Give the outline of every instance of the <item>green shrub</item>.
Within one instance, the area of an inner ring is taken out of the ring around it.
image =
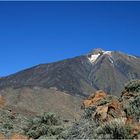
[[[70,128],[62,132],[59,138],[62,139],[60,138],[67,139],[72,139],[70,140],[75,139],[94,139],[94,137],[93,133],[95,129],[96,131],[97,125],[94,121],[95,120],[82,118],[79,122],[75,122],[73,126]]]
[[[86,108],[82,117],[84,119],[90,119],[91,118],[93,113],[95,112],[96,108],[95,106],[91,106],[87,108]]]
[[[125,106],[124,110],[126,113],[127,117],[131,117],[137,121],[139,121],[140,117],[140,96],[135,97],[132,101],[131,99],[128,104]]]
[[[104,105],[111,102],[113,100],[118,100],[118,97],[110,95],[108,95],[108,96],[104,98],[100,101],[99,100],[98,106],[103,105]]]
[[[48,125],[58,125],[59,123],[58,116],[57,118],[55,114],[50,112],[48,113],[44,112],[46,113],[43,113],[41,117],[42,123],[44,123]]]
[[[32,119],[31,120],[26,130],[25,131],[25,135],[27,135],[32,138],[35,139],[37,139],[41,137],[41,136],[45,137],[56,136],[60,134],[63,130],[63,127],[61,126],[60,119],[53,113],[45,113],[47,112],[43,113],[43,114]]]
[[[129,126],[125,125],[124,121],[121,119],[114,119],[113,121],[107,122],[103,125],[98,128],[97,129],[94,133],[96,139],[129,139],[132,137],[130,136],[131,128]]]
[[[33,118],[31,123],[34,124],[38,124],[42,122],[41,118],[37,116],[38,117]]]
[[[40,137],[41,136],[46,134],[48,130],[48,127],[46,125],[42,124],[40,125],[36,125],[32,126],[26,134],[30,137],[36,139]]]
[[[140,90],[140,80],[131,80],[131,81],[125,84],[125,90],[129,92],[139,92]]]
[[[9,129],[7,130],[13,129],[13,126],[11,122],[4,122],[3,127],[5,129]]]

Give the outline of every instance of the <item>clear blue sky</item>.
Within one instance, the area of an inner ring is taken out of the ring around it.
[[[117,50],[136,55],[140,56],[140,2],[0,2],[0,68],[0,76],[4,76],[35,65],[42,63],[46,63],[64,59],[84,54],[88,52],[94,48],[102,48],[106,50]]]

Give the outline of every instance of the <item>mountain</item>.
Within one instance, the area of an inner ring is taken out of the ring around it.
[[[95,90],[97,90],[101,89],[111,94],[115,94],[119,92],[122,88],[122,83],[123,83],[131,79],[136,79],[140,78],[140,58],[138,57],[133,56],[124,54],[120,52],[110,51],[104,51],[100,49],[96,49],[92,51],[89,54],[57,62],[48,64],[42,64],[31,68],[26,70],[21,71],[17,73],[0,79],[0,89],[6,88],[9,87],[15,88],[28,87],[33,87],[38,86],[36,87],[52,88],[56,89],[59,91],[63,91],[73,95],[85,96],[88,95]]]
[[[103,90],[109,94],[118,95],[123,88],[123,83],[125,83],[129,80],[134,79],[140,79],[140,58],[135,56],[125,54],[121,52],[113,51],[105,51],[101,49],[95,49],[87,54],[73,58],[64,60],[57,62],[46,64],[42,64],[19,72],[6,77],[0,78],[0,92],[8,101],[8,105],[12,105],[12,106],[26,109],[30,106],[34,107],[33,111],[36,112],[43,110],[43,111],[54,110],[58,112],[62,112],[62,105],[65,110],[61,114],[65,113],[74,114],[75,110],[74,105],[76,106],[80,104],[81,99],[88,96],[98,89]],[[67,100],[68,104],[63,102],[63,100]],[[60,96],[62,98],[60,101]],[[56,104],[61,104],[60,106]],[[67,113],[65,112],[67,109]],[[40,106],[40,108],[37,107]]]

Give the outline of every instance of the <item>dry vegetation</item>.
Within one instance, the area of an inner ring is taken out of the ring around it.
[[[87,99],[83,101],[82,109],[84,112],[79,120],[72,123],[57,116],[53,113],[45,113],[32,117],[28,117],[17,113],[13,113],[12,111],[4,109],[3,106],[0,112],[0,139],[6,138],[13,139],[139,139],[140,133],[140,80],[136,80],[130,82],[125,85],[125,89],[122,93],[120,98],[110,95],[109,95],[102,91],[98,91],[93,94]],[[3,100],[0,100],[2,103],[3,105]]]

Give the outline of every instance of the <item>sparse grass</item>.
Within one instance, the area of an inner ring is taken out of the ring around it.
[[[111,121],[107,122],[104,124],[98,127],[94,134],[95,136],[95,138],[100,139],[130,139],[132,138],[130,134],[131,130],[131,128],[129,126],[125,125],[125,123],[123,119],[121,118],[117,118],[119,119],[114,119]]]

